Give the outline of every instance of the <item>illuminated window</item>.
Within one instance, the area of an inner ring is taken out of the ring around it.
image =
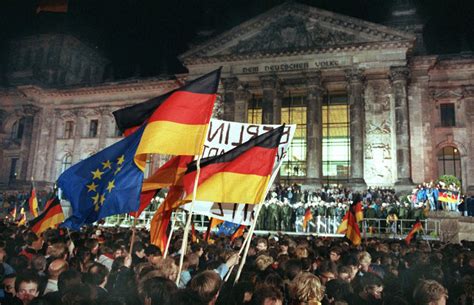
[[[446,127],[451,127],[455,126],[455,111],[454,104],[452,103],[448,103],[444,104],[440,104],[441,125],[441,126]]]
[[[322,131],[323,135],[322,146],[322,174],[329,184],[331,183],[349,179],[350,175],[350,167],[351,163],[350,156],[350,125],[349,108],[347,96],[327,96],[324,100],[322,108]]]
[[[439,175],[451,175],[456,177],[461,181],[461,163],[459,151],[456,147],[448,146],[443,148],[439,151],[437,156],[438,160],[438,167]]]
[[[253,96],[251,100],[249,101],[248,105],[247,122],[253,124],[262,124],[262,98]]]
[[[74,121],[66,121],[65,124],[65,131],[64,138],[69,139],[73,137],[74,127]]]
[[[281,122],[283,123],[296,125],[296,130],[292,141],[288,149],[288,153],[285,157],[282,164],[280,172],[280,176],[306,176],[306,170],[307,132],[307,116],[306,97],[300,96],[291,96],[291,93],[289,97],[283,99],[281,113]]]

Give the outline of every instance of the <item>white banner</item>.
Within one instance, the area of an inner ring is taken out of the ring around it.
[[[211,119],[207,138],[204,145],[203,157],[215,156],[224,153],[249,140],[270,130],[280,126],[281,125],[265,125],[242,123]],[[245,204],[221,203],[195,201],[194,206],[193,213],[245,225],[250,225],[253,219],[253,211],[254,205]],[[296,129],[296,125],[286,125],[285,130],[279,145],[273,172],[279,170],[281,164],[288,152],[288,147],[292,139]],[[191,204],[187,204],[183,208],[189,211]]]

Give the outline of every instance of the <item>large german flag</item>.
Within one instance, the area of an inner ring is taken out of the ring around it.
[[[193,160],[193,156],[174,156],[167,162],[164,165],[157,169],[155,173],[151,176],[143,181],[142,191],[155,190],[161,188],[168,187],[171,185],[182,185],[182,178],[187,169],[187,165]]]
[[[209,122],[212,114],[220,77],[220,68],[195,80],[165,95],[128,107],[118,110],[113,113],[119,128],[122,132],[146,123],[146,127],[136,153],[136,158],[143,167],[144,161],[143,156],[149,153],[158,153],[172,155],[196,155],[201,154]]]
[[[44,231],[51,227],[55,227],[64,220],[64,215],[61,207],[59,198],[55,197],[48,205],[48,207],[37,217],[29,222],[30,227],[33,232],[39,235]]]
[[[203,159],[200,163],[200,171],[196,196],[196,200],[229,203],[242,203],[255,204],[260,203],[265,195],[266,188],[269,182],[272,172],[279,143],[284,129],[284,125],[252,139],[221,155]],[[194,160],[189,166],[183,179],[186,196],[185,200],[192,200],[194,184],[197,171],[197,164]]]

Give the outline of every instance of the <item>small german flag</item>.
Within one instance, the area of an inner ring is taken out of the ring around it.
[[[265,195],[266,188],[269,182],[272,172],[279,143],[284,131],[285,126],[283,125],[254,138],[221,155],[203,159],[200,163],[200,172],[196,196],[196,200],[227,203],[239,203],[256,204],[260,203]],[[185,200],[192,200],[193,189],[197,172],[197,164],[194,160],[189,166],[183,179],[186,196]]]
[[[48,204],[46,209],[37,217],[29,222],[29,226],[34,233],[39,236],[41,233],[49,228],[55,227],[63,221],[64,221],[64,216],[61,205],[60,206],[60,201],[58,197],[54,197],[52,201]]]
[[[361,236],[359,227],[357,222],[356,217],[350,208],[346,213],[337,231],[338,235],[344,233],[347,238],[354,244],[352,245],[359,245],[361,242]]]
[[[438,201],[449,203],[459,203],[459,192],[457,191],[448,190],[444,189],[439,189]]]
[[[408,245],[410,244],[412,239],[416,236],[417,233],[423,230],[423,228],[422,224],[419,219],[417,219],[412,228],[405,239],[406,244]]]
[[[35,217],[39,216],[38,215],[38,201],[37,199],[35,187],[32,187],[32,188],[29,199],[28,200],[30,213]]]
[[[311,212],[311,209],[308,207],[306,210],[303,220],[303,230],[306,231],[307,225],[309,221],[313,219],[313,216]]]

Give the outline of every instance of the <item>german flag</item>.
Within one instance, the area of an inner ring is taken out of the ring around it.
[[[352,245],[359,245],[361,242],[361,236],[359,227],[357,222],[356,217],[350,208],[346,213],[337,231],[338,235],[344,233],[347,238],[354,244]]]
[[[55,197],[45,210],[37,217],[29,222],[29,226],[34,233],[39,236],[41,233],[49,228],[55,227],[63,221],[64,221],[64,216],[60,202],[59,198]]]
[[[411,230],[405,239],[406,244],[408,245],[410,244],[412,239],[414,238],[417,233],[423,230],[423,228],[422,224],[419,219],[417,219]]]
[[[172,210],[169,210],[163,213],[155,213],[151,221],[150,234],[150,240],[152,244],[160,248],[160,249],[164,254],[168,239],[167,229],[172,215]]]
[[[305,214],[303,220],[303,230],[306,231],[307,225],[309,221],[313,219],[313,216],[311,212],[311,209],[308,207],[305,212]]]
[[[24,208],[22,207],[20,211],[20,218],[17,224],[17,226],[21,226],[26,224],[26,214]]]
[[[231,236],[230,241],[232,242],[236,239],[242,236],[243,236],[246,226],[244,225],[240,225],[236,230]]]
[[[151,202],[152,199],[157,195],[160,190],[161,189],[151,189],[153,190],[144,191],[142,190],[140,194],[140,203],[139,208],[137,211],[129,213],[131,216],[135,217],[139,217],[142,212],[148,207]]]
[[[448,190],[444,189],[439,189],[438,201],[449,203],[458,203],[459,201],[459,192],[457,191]]]
[[[28,200],[30,213],[35,217],[39,216],[38,215],[38,202],[36,194],[36,191],[34,187],[32,187],[32,188],[29,199]]]
[[[167,229],[171,216],[172,212],[184,202],[181,199],[183,195],[183,188],[179,186],[171,186],[165,199],[163,203],[159,207],[155,213],[151,221],[150,230],[150,239],[151,243],[159,247],[164,252],[166,246],[167,240]]]
[[[66,13],[68,10],[68,1],[66,0],[40,0],[36,12],[37,14],[41,12]]]
[[[212,218],[208,220],[210,221],[209,222],[208,227],[204,236],[204,238],[207,242],[209,240],[210,236],[210,234],[213,228],[218,227],[216,226],[224,222],[224,220],[221,220],[216,218]]]
[[[219,83],[221,68],[199,78],[182,87],[162,96],[128,107],[113,112],[119,129],[123,132],[146,123],[146,126],[136,153],[137,165],[144,167],[144,156],[149,153],[158,153],[172,155],[197,155],[202,153],[204,141],[207,133],[208,124],[211,117]]]
[[[197,200],[228,203],[240,203],[257,204],[262,201],[271,175],[279,143],[284,130],[284,125],[279,127],[252,139],[221,155],[203,159],[200,163],[200,173],[198,183],[196,198]],[[193,189],[197,172],[197,164],[194,160],[189,166],[183,179],[186,196],[185,200],[192,200]]]
[[[143,181],[142,191],[155,190],[161,188],[168,187],[172,185],[182,185],[182,178],[187,169],[188,164],[193,161],[193,156],[174,156],[167,162],[156,171],[153,175]]]
[[[197,235],[194,222],[192,222],[191,225],[191,239],[192,243],[196,243],[198,241],[197,236]]]

